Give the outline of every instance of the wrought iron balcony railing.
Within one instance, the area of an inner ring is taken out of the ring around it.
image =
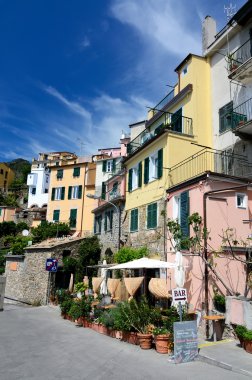
[[[205,173],[207,171],[211,171],[216,173],[246,178],[252,178],[252,164],[249,164],[246,158],[242,156],[229,153],[223,151],[223,152],[206,149],[201,150],[201,151],[172,167],[169,172],[169,178],[170,176],[169,185],[170,187],[181,183],[189,179],[196,177],[201,174]]]
[[[248,122],[252,121],[252,98],[251,98],[246,101],[242,103],[238,106],[233,109],[232,116],[232,129],[235,130],[238,128],[242,127],[243,125],[248,123]]]
[[[249,39],[228,57],[229,71],[231,75],[235,70],[249,59],[252,57],[252,39]]]
[[[188,135],[193,137],[193,132],[192,119],[184,116],[173,114],[168,112],[164,112],[165,117],[165,121],[154,130],[150,132],[149,128],[140,133],[140,134],[127,145],[127,152],[129,156],[134,153],[144,145],[158,135],[162,133],[162,131],[167,130],[175,133]]]

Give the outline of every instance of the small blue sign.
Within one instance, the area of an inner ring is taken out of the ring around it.
[[[50,258],[46,260],[46,271],[53,272],[57,272],[58,266],[58,261],[59,260]]]

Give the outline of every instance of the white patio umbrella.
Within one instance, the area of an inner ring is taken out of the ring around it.
[[[107,295],[108,290],[107,285],[107,278],[108,270],[106,268],[102,268],[101,270],[101,274],[102,282],[100,288],[100,294],[105,295]],[[107,264],[106,260],[103,260],[103,265],[107,265]]]
[[[123,269],[136,269],[147,268],[151,269],[160,268],[166,268],[170,269],[171,268],[175,268],[176,264],[177,263],[172,263],[164,261],[152,259],[146,258],[148,257],[144,257],[142,258],[113,266],[109,267],[110,270]]]
[[[185,278],[185,272],[183,264],[183,257],[181,252],[178,251],[176,252],[175,265],[174,277],[177,287],[181,288],[184,286]]]

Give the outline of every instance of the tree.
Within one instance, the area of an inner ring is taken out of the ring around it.
[[[47,238],[60,237],[69,235],[70,231],[70,228],[68,224],[64,223],[51,223],[46,221],[42,223],[37,227],[31,229],[34,243],[40,242],[47,239]]]

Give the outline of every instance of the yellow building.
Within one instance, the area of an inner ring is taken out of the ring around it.
[[[86,197],[87,193],[94,194],[95,190],[95,178],[96,164],[91,160],[93,159],[79,157],[75,159],[64,162],[60,166],[58,162],[54,162],[49,166],[51,170],[49,194],[47,214],[47,219],[50,223],[51,221],[69,223],[71,228],[77,235],[82,236],[92,231],[93,229],[93,216],[92,212],[93,206],[93,200]]]
[[[2,162],[0,162],[0,191],[6,192],[10,186],[14,179],[15,175],[14,171],[6,164]]]
[[[132,243],[136,246],[146,244],[154,252],[164,256],[165,248],[165,243],[164,239],[166,219],[166,189],[178,182],[189,178],[197,174],[197,167],[180,174],[180,178],[174,177],[171,168],[201,150],[203,146],[212,147],[211,125],[210,92],[210,69],[207,60],[200,56],[189,54],[175,70],[178,75],[178,82],[173,91],[169,94],[155,107],[149,111],[148,119],[145,124],[145,130],[132,140],[128,145],[128,156],[124,161],[127,171],[127,183],[126,210],[128,214],[128,229]]]

